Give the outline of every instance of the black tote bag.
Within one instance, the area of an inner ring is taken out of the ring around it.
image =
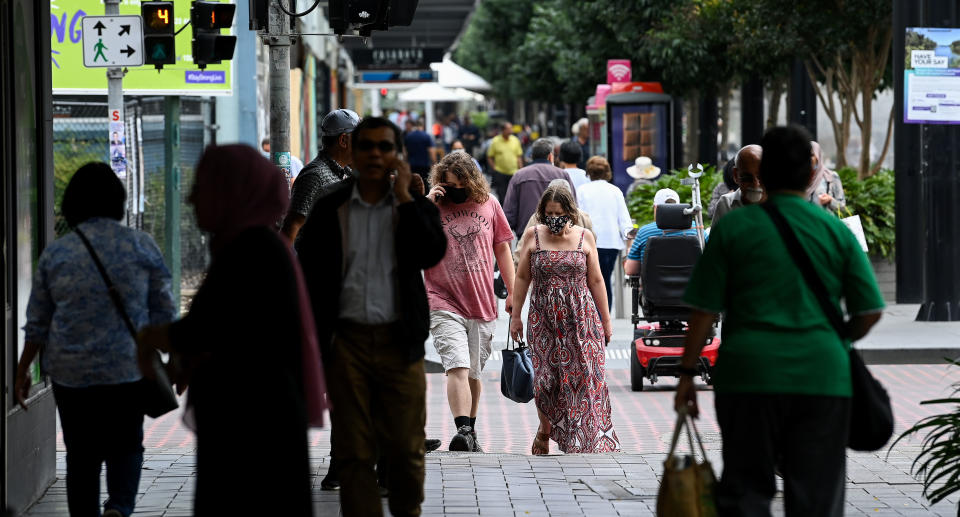
[[[879,450],[888,442],[894,432],[894,422],[889,395],[880,383],[872,376],[859,354],[851,347],[849,354],[850,372],[853,395],[851,401],[851,416],[848,441],[848,447],[853,450],[866,452]],[[845,339],[845,328],[843,317],[830,301],[826,288],[817,274],[809,257],[781,212],[770,201],[761,205],[776,226],[793,260],[802,273],[808,286],[815,295],[823,311],[841,339]]]
[[[511,348],[511,344],[515,344],[511,336],[507,338],[507,347],[502,352],[503,360],[501,376],[501,393],[509,399],[519,403],[526,403],[534,398],[533,384],[534,372],[529,350],[522,342]]]

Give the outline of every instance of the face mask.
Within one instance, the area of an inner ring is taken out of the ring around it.
[[[458,204],[464,203],[468,198],[466,188],[444,187],[447,199],[453,203]]]
[[[763,196],[764,192],[763,188],[743,188],[743,198],[749,203],[756,203],[760,202]]]
[[[570,221],[570,217],[566,215],[561,216],[545,216],[544,224],[545,224],[550,232],[556,235],[561,234]]]

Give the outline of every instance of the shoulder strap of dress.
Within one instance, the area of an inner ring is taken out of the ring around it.
[[[540,251],[540,243],[537,228],[538,225],[534,225],[534,232],[536,244],[536,251]]]
[[[584,234],[586,230],[584,229],[581,233],[581,235],[579,241],[577,251],[578,249],[578,251],[582,249],[583,240],[584,238]]]

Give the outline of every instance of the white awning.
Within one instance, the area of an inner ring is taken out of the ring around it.
[[[432,63],[431,68],[438,72],[438,83],[442,86],[450,88],[462,88],[479,92],[486,92],[492,89],[491,85],[484,79],[480,76],[455,63],[447,57],[440,63]]]
[[[447,88],[437,83],[429,82],[421,85],[409,90],[403,92],[398,95],[398,100],[408,102],[456,102],[474,100],[476,99],[476,94],[462,89]]]

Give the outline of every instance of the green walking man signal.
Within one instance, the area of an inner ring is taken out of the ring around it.
[[[99,39],[97,43],[93,46],[96,53],[94,57],[94,62],[96,62],[98,58],[103,58],[103,62],[107,62],[107,58],[103,52],[107,48],[103,43],[102,39]]]
[[[143,21],[145,58],[144,63],[154,65],[158,70],[167,64],[171,65],[176,63],[174,24],[174,1],[144,1],[141,5],[141,14]]]

